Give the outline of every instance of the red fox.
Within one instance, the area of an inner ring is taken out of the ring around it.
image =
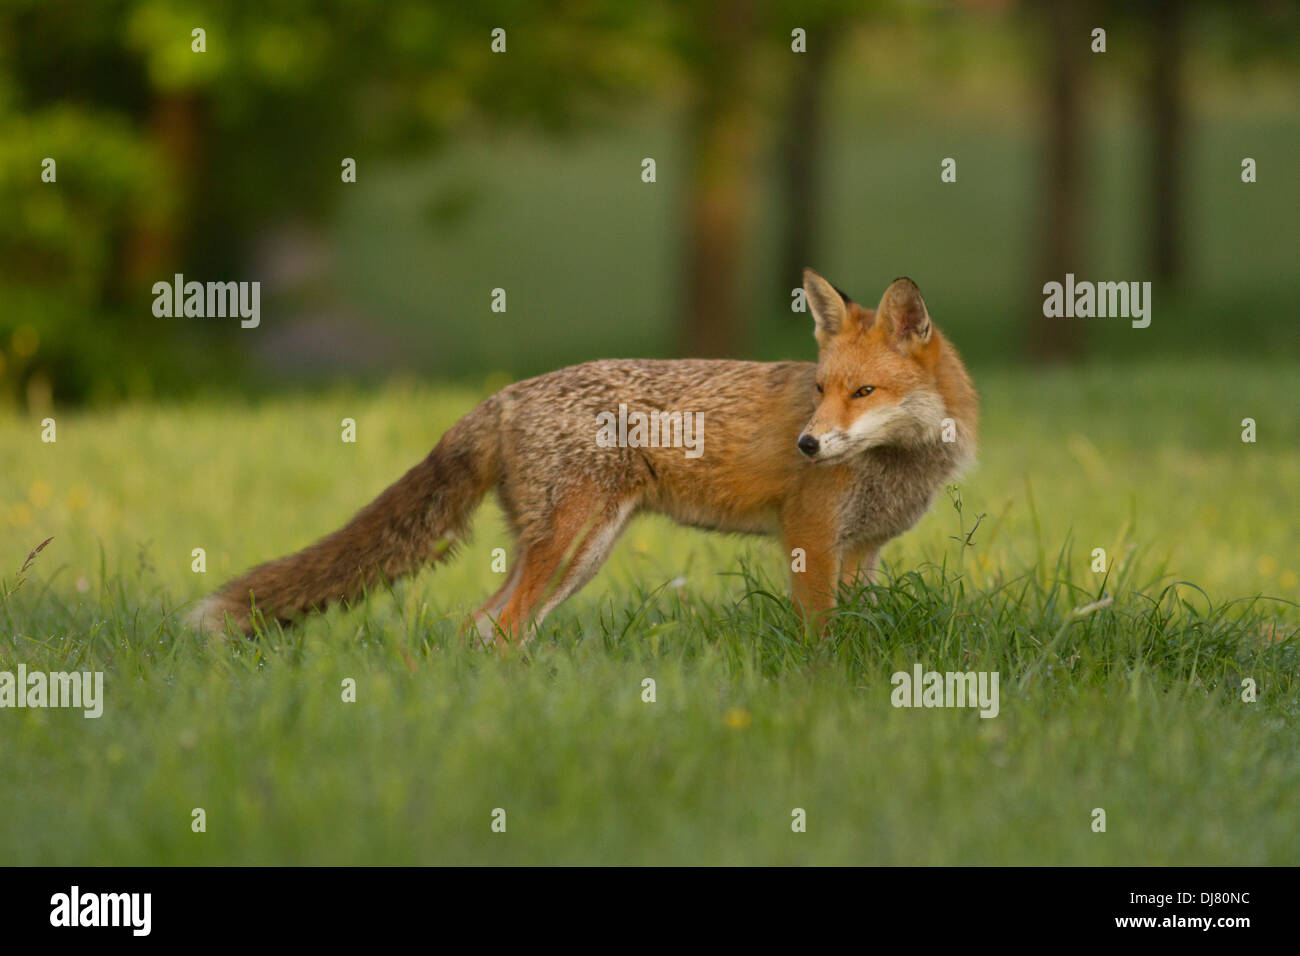
[[[430,454],[337,531],[295,554],[256,567],[226,584],[197,607],[190,621],[203,630],[231,623],[245,633],[251,628],[253,606],[268,620],[288,621],[445,558],[466,535],[469,515],[489,489],[495,489],[516,544],[505,584],[473,614],[483,643],[529,639],[544,617],[596,575],[628,521],[639,512],[656,511],[689,526],[722,531],[779,535],[792,564],[792,595],[811,631],[821,630],[840,583],[871,572],[882,546],[917,523],[939,488],[973,460],[979,402],[958,352],[932,323],[918,287],[907,277],[893,281],[874,310],[858,305],[809,268],[802,282],[819,349],[819,362],[607,360],[582,364],[509,385],[477,406],[447,431]]]

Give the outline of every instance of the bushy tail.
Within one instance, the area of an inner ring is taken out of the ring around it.
[[[200,630],[222,630],[227,616],[245,633],[250,631],[253,606],[265,620],[287,622],[301,614],[359,596],[363,590],[413,572],[430,560],[445,557],[466,529],[471,511],[497,479],[499,470],[497,400],[490,397],[448,430],[429,455],[365,507],[344,527],[299,552],[262,564],[235,578],[199,604],[189,622]]]

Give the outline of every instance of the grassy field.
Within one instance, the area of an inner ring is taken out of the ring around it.
[[[462,615],[498,583],[490,552],[504,543],[499,518],[485,507],[473,543],[453,564],[254,644],[206,644],[178,623],[185,605],[247,565],[297,547],[337,525],[422,455],[479,394],[399,385],[242,405],[227,400],[57,415],[57,443],[41,443],[38,418],[0,417],[0,670],[105,670],[106,704],[99,720],[66,710],[0,710],[0,861],[13,864],[356,863],[992,863],[1240,864],[1300,862],[1296,591],[1300,552],[1292,521],[1300,472],[1300,421],[1289,366],[1206,359],[1133,369],[1121,363],[1039,375],[975,366],[986,409],[980,465],[909,534],[886,549],[887,579],[873,594],[849,593],[829,640],[812,648],[798,641],[775,545],[681,530],[653,518],[634,523],[599,579],[553,615],[527,653],[496,657],[460,646]],[[890,675],[920,662],[926,669],[1000,672],[1001,713],[987,720],[970,710],[892,708]],[[357,444],[339,441],[342,418],[357,420]],[[1259,442],[1241,442],[1242,418],[1257,419]],[[1106,549],[1108,572],[1091,571],[1093,548]],[[206,549],[207,573],[192,572],[192,549]],[[791,832],[793,809],[806,810],[807,832]],[[191,831],[193,809],[206,810],[206,833]],[[1106,810],[1106,833],[1092,832],[1093,809]],[[1244,678],[1257,683],[1258,701],[1241,701]],[[506,810],[506,833],[491,830],[494,809]],[[644,679],[656,681],[656,702],[642,701]],[[346,678],[356,680],[356,703],[342,701]],[[1072,616],[1106,593],[1114,604]],[[31,548],[54,537],[19,575]]]

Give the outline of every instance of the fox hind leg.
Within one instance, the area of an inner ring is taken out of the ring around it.
[[[496,621],[518,585],[527,561],[527,549],[521,544],[516,547],[511,559],[505,582],[501,586],[472,616],[473,623],[480,639],[485,646],[489,646],[495,641],[497,633]]]
[[[527,642],[547,614],[591,580],[604,563],[636,507],[633,500],[609,502],[595,507],[577,505],[560,510],[549,524],[549,534],[540,540],[534,539],[524,549],[519,580],[501,608],[497,623],[507,634]]]

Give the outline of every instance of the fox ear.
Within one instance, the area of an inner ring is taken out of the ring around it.
[[[807,303],[815,321],[815,337],[820,346],[840,332],[848,316],[848,301],[832,285],[810,268],[804,268],[803,273],[803,287]]]
[[[929,341],[933,328],[929,314],[918,287],[911,279],[904,277],[893,281],[883,295],[877,310],[877,320],[883,320],[895,339],[908,344],[924,344]]]

